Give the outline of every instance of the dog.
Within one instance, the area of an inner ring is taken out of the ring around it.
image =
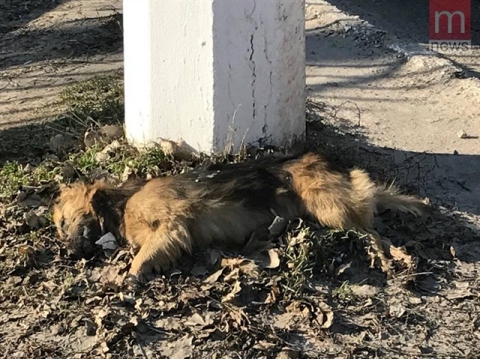
[[[53,219],[59,235],[73,252],[82,255],[93,250],[95,241],[104,234],[111,232],[118,238],[123,238],[137,250],[129,271],[130,278],[138,279],[153,268],[165,269],[172,265],[185,253],[191,253],[196,249],[212,247],[233,248],[244,245],[257,229],[268,227],[277,215],[288,220],[308,217],[331,229],[346,230],[354,229],[368,236],[372,251],[372,267],[376,262],[387,275],[391,270],[391,260],[387,258],[379,234],[374,230],[373,221],[379,207],[409,212],[420,217],[427,205],[417,197],[400,194],[398,187],[376,184],[364,170],[356,168],[346,171],[335,170],[320,154],[307,152],[299,156],[261,159],[235,164],[215,164],[171,177],[162,177],[127,184],[121,187],[98,181],[92,184],[78,183],[63,185],[54,205]]]

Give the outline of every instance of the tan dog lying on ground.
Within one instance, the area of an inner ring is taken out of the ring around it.
[[[81,254],[90,250],[101,235],[111,232],[118,238],[123,238],[139,250],[131,265],[130,273],[134,278],[155,267],[165,268],[174,263],[183,253],[214,246],[224,248],[244,245],[254,231],[270,226],[274,218],[272,211],[288,220],[308,216],[317,220],[322,225],[335,229],[353,229],[369,235],[374,255],[384,272],[390,272],[390,262],[384,253],[381,239],[372,227],[377,205],[421,215],[424,205],[422,201],[414,197],[399,194],[397,188],[376,185],[364,171],[356,169],[343,173],[332,170],[320,155],[308,153],[298,158],[264,159],[229,165],[213,165],[209,168],[191,171],[177,176],[156,178],[146,182],[135,183],[118,188],[103,182],[97,182],[92,185],[79,183],[63,187],[54,207],[54,221],[60,236],[74,252]]]

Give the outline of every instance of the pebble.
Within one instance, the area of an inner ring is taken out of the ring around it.
[[[72,136],[65,134],[57,134],[51,138],[49,144],[50,148],[54,154],[61,157],[62,156],[71,149],[73,148],[74,144],[74,140]]]
[[[460,130],[462,131],[457,132],[457,137],[461,139],[465,139],[469,137],[468,136],[467,134],[464,130]]]

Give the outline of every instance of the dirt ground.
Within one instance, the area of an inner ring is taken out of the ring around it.
[[[74,261],[68,257],[51,224],[45,198],[51,184],[32,177],[13,194],[0,200],[0,358],[328,358],[477,358],[480,345],[480,242],[479,238],[480,204],[480,83],[477,77],[479,49],[474,48],[468,56],[430,54],[419,50],[426,27],[423,1],[406,10],[399,2],[364,1],[361,5],[350,1],[309,0],[306,11],[308,110],[308,137],[310,145],[344,166],[361,165],[377,179],[395,180],[408,191],[429,199],[435,210],[429,218],[417,219],[387,211],[380,214],[376,224],[378,231],[409,254],[391,281],[367,263],[364,240],[353,233],[331,233],[313,223],[292,223],[286,231],[276,234],[272,249],[259,258],[240,258],[234,254],[209,251],[187,259],[175,271],[154,279],[146,289],[138,292],[127,291],[121,282],[132,255],[122,247],[111,257],[101,251],[92,261]],[[50,125],[10,128],[64,113],[64,105],[58,102],[58,93],[67,85],[101,74],[111,73],[121,78],[122,66],[121,0],[86,0],[72,1],[8,0],[0,3],[0,165],[11,159],[22,162],[21,173],[34,173],[33,168],[46,168],[57,176],[73,163],[74,169],[90,176],[99,169],[118,169],[116,155],[106,163],[90,166],[91,152],[57,154],[47,142],[59,131]],[[192,163],[172,163],[155,157],[139,164],[156,167],[157,174],[174,174],[177,167],[194,167]],[[18,173],[2,168],[2,183]]]
[[[121,29],[121,0],[88,0],[84,1],[66,0],[28,0],[22,1],[4,0],[0,4],[0,128],[39,121],[53,116],[61,112],[61,108],[54,106],[58,93],[64,86],[89,77],[121,70],[123,65],[123,41]]]

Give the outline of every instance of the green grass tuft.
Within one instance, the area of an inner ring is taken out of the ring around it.
[[[32,185],[33,186],[42,184],[42,183],[50,181],[54,179],[56,175],[60,173],[60,167],[55,167],[47,166],[47,164],[42,164],[30,171],[26,169],[26,167],[21,165],[15,161],[7,161],[0,169],[0,198],[6,198],[14,195],[20,186]]]
[[[66,87],[60,94],[60,100],[68,109],[65,116],[86,127],[91,123],[98,124],[120,124],[124,122],[124,90],[123,83],[119,77],[114,75],[104,75],[95,77]]]

